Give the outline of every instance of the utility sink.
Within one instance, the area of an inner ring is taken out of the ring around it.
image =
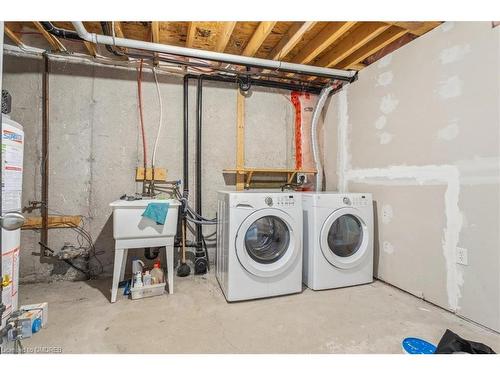
[[[117,200],[109,204],[113,209],[113,235],[116,240],[162,237],[171,237],[175,236],[177,229],[178,210],[180,203],[178,200],[172,199],[161,200],[157,199],[144,199],[142,200],[127,201],[125,200]],[[161,225],[156,224],[153,220],[141,216],[149,203],[169,203],[169,208],[165,223]]]

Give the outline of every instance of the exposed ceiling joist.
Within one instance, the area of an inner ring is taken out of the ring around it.
[[[408,30],[401,28],[397,26],[391,26],[386,30],[376,37],[367,43],[336,65],[336,68],[343,69],[350,68],[354,68],[357,64],[361,62],[365,59],[399,38],[408,33]]]
[[[14,42],[18,47],[23,45],[23,43],[21,39],[11,30],[7,24],[4,24],[4,32],[12,42]]]
[[[407,30],[412,34],[420,36],[426,33],[432,29],[438,26],[442,22],[433,21],[429,22],[429,21],[424,22],[414,21],[410,21],[408,22],[388,22],[392,25],[397,26],[403,28]]]
[[[294,63],[305,64],[309,63],[311,61],[327,48],[338,39],[346,32],[356,24],[356,22],[333,22],[329,24],[309,43],[298,54],[293,60]]]
[[[91,42],[84,41],[83,44],[84,42],[85,47],[90,55],[94,57],[98,56],[97,55],[97,51],[96,46],[94,43],[89,43]]]
[[[196,22],[189,22],[187,33],[186,42],[186,47],[188,48],[192,48],[196,34]]]
[[[66,51],[66,49],[62,43],[55,37],[46,31],[40,23],[41,22],[33,22],[33,23],[38,30],[43,36],[50,45],[52,49],[52,50],[61,52],[62,51]]]
[[[363,46],[363,45],[379,35],[391,26],[381,22],[367,22],[360,25],[351,33],[344,38],[328,52],[317,61],[316,61],[314,65],[328,67],[335,65],[354,52]]]
[[[290,27],[290,28],[280,41],[269,54],[269,58],[275,60],[282,60],[296,45],[301,39],[303,35],[313,27],[317,22],[306,22],[296,23]]]
[[[160,43],[160,22],[158,21],[152,21],[151,25],[152,41],[154,43]]]
[[[113,23],[116,36],[120,38],[125,38],[124,34],[122,30],[121,23],[120,21],[114,21],[114,23]]]
[[[216,45],[214,50],[217,52],[224,52],[229,41],[233,31],[236,24],[236,22],[223,22],[223,26],[221,29],[220,34],[218,37]]]
[[[253,34],[245,48],[242,53],[243,56],[254,56],[262,44],[271,32],[277,22],[275,21],[270,22],[264,21],[265,22],[260,22],[257,28]]]

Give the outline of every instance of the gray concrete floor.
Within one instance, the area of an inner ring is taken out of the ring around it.
[[[437,343],[447,327],[467,339],[485,343],[500,353],[500,335],[473,324],[437,307],[381,282],[355,287],[316,292],[306,289],[300,294],[260,300],[227,304],[213,274],[175,279],[175,294],[134,301],[122,297],[113,305],[108,302],[111,279],[86,282],[56,282],[49,284],[21,285],[20,290],[21,303],[49,302],[49,325],[33,338],[24,342],[27,347],[50,346],[61,347],[63,353],[401,353],[401,340],[408,336],[416,336]]]

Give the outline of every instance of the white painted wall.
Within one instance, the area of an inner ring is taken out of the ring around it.
[[[326,113],[324,147],[328,190],[371,191],[375,199],[378,231],[375,273],[377,277],[458,314],[496,330],[500,332],[500,157],[500,28],[493,29],[490,22],[447,22],[360,72],[358,80],[333,97]],[[456,247],[468,249],[468,265],[457,264]]]

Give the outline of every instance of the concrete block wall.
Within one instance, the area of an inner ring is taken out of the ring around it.
[[[51,64],[50,83],[50,185],[49,206],[52,214],[85,215],[86,228],[92,233],[105,273],[111,273],[113,258],[112,217],[108,204],[123,195],[141,191],[141,186],[135,183],[135,168],[142,165],[142,146],[139,130],[136,74],[135,70],[53,60]],[[216,211],[216,190],[234,190],[231,178],[223,178],[222,169],[235,167],[236,115],[236,87],[217,83],[205,82],[203,97],[203,214],[214,218]],[[285,167],[294,165],[293,142],[294,110],[287,91],[255,88],[246,102],[246,161],[250,167]],[[13,99],[12,118],[23,125],[26,133],[25,170],[23,189],[23,201],[26,206],[30,200],[40,200],[41,122],[41,84],[43,64],[42,59],[5,55],[3,85],[11,92]],[[170,75],[159,74],[164,113],[164,124],[157,155],[157,165],[167,168],[168,179],[182,179],[183,95],[182,78]],[[21,282],[37,282],[81,278],[77,273],[62,262],[39,261],[39,233],[32,231],[22,231],[20,271]],[[149,157],[152,152],[159,116],[157,95],[151,70],[144,72],[143,94],[145,123]],[[196,89],[194,81],[190,86],[189,107],[190,131],[190,162],[191,200],[195,199],[195,127]],[[75,233],[68,229],[50,229],[48,245],[57,250],[66,242],[76,243]],[[207,233],[214,230],[208,227]],[[95,260],[92,265],[97,268]]]
[[[324,149],[327,190],[372,192],[375,200],[377,230],[375,273],[376,277],[449,310],[495,330],[500,331],[500,194],[500,64],[500,28],[492,28],[491,22],[447,22],[361,71],[358,80],[333,96],[325,115]],[[457,248],[468,249],[468,265],[457,264]]]

